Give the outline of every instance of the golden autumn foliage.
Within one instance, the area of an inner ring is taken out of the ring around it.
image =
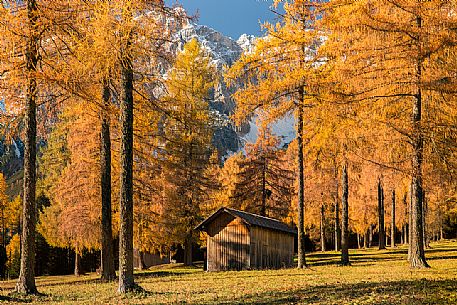
[[[50,138],[49,145],[42,158],[42,171],[44,175],[44,185],[50,184],[52,186],[46,191],[51,201],[51,206],[45,209],[40,218],[39,230],[50,244],[56,246],[69,246],[79,252],[85,249],[99,248],[100,242],[100,230],[99,226],[101,211],[100,187],[99,152],[100,141],[99,134],[99,120],[96,113],[88,103],[81,102],[67,107],[60,123],[56,125],[55,133]],[[51,158],[56,151],[68,157],[59,159]],[[61,135],[61,130],[67,130]],[[91,134],[86,133],[91,130]]]
[[[19,234],[15,234],[12,238],[9,244],[7,245],[6,250],[7,255],[8,259],[6,266],[7,269],[11,272],[18,272],[18,270],[12,270],[13,266],[18,264],[17,263],[17,262],[20,258],[20,238]]]
[[[178,55],[165,83],[168,94],[162,99],[168,110],[168,115],[165,119],[163,131],[164,136],[163,151],[164,156],[163,175],[165,181],[164,194],[165,202],[162,215],[162,221],[172,242],[184,244],[186,252],[185,263],[190,264],[192,243],[196,237],[193,229],[201,219],[201,206],[211,200],[210,193],[214,187],[214,183],[208,173],[209,160],[213,150],[212,142],[214,119],[209,108],[208,98],[210,90],[214,87],[215,76],[215,69],[209,57],[202,48],[197,40],[193,39],[185,45],[183,50]]]
[[[218,72],[211,56],[197,39],[193,39],[175,54],[175,32],[188,17],[182,11],[169,8],[160,0],[87,1],[83,0],[51,1],[37,0],[34,14],[23,1],[3,1],[0,7],[0,102],[5,102],[6,110],[1,112],[0,127],[10,132],[22,132],[26,123],[29,148],[39,147],[38,190],[49,198],[51,205],[42,211],[37,229],[52,246],[73,248],[80,255],[85,249],[98,250],[120,232],[120,277],[127,291],[133,287],[132,244],[140,252],[168,254],[181,246],[185,251],[185,264],[192,264],[192,248],[202,243],[194,229],[201,220],[221,206],[227,206],[278,219],[298,226],[298,268],[305,267],[305,236],[315,243],[320,239],[322,251],[330,243],[339,248],[341,223],[349,226],[351,246],[373,240],[392,236],[406,243],[409,238],[409,260],[412,268],[427,267],[424,249],[432,238],[442,238],[457,221],[457,89],[457,2],[436,0],[274,0],[272,9],[277,11],[277,23],[264,23],[265,36],[256,39],[255,46],[224,71],[227,86],[237,90],[233,95],[236,106],[230,119],[238,126],[259,117],[259,138],[231,156],[219,156],[213,146],[218,114],[211,107],[210,94],[218,84]],[[9,265],[20,256],[21,197],[9,200],[4,176],[0,173],[0,211],[3,245],[9,241]],[[296,140],[284,144],[271,131],[273,124],[286,117],[295,118]],[[26,158],[25,208],[35,208],[34,158]],[[103,209],[107,202],[113,206],[113,224],[103,222]],[[44,141],[36,143],[36,109]],[[339,211],[341,202],[349,203],[348,218]],[[384,210],[378,206],[379,187],[384,191]],[[109,200],[103,191],[108,185],[111,193]]]

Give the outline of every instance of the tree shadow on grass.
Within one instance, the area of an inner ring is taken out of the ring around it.
[[[433,257],[426,257],[427,262],[428,261],[433,260],[457,260],[457,255],[453,255],[455,256],[445,256],[441,257],[437,256]]]
[[[246,295],[242,298],[227,300],[220,300],[219,304],[249,304],[253,305],[268,304],[356,304],[406,304],[410,305],[421,304],[456,304],[457,300],[456,289],[457,291],[457,282],[452,280],[442,280],[438,281],[422,279],[424,280],[366,283],[311,286],[304,289],[300,289],[287,291],[272,291]],[[195,304],[213,304],[210,302],[205,303],[192,303]]]
[[[408,252],[408,248],[394,248],[396,249],[389,248],[385,250],[378,250],[372,247],[369,252],[363,253],[350,253],[350,261],[356,264],[363,263],[371,263],[379,261],[395,261],[400,259],[399,256],[407,256]],[[308,265],[313,266],[319,266],[340,265],[340,255],[336,253],[313,253],[309,255]],[[426,250],[426,259],[430,260],[453,259],[457,259],[457,255],[447,256],[439,256],[440,253],[448,253],[454,249],[448,248],[434,248]]]
[[[161,271],[148,271],[135,273],[135,278],[143,279],[148,278],[156,278],[165,277],[178,276],[192,274],[196,272],[190,272],[182,271],[178,272],[174,271],[163,270]]]
[[[30,299],[24,299],[16,297],[6,296],[0,296],[0,302],[20,303],[30,303],[33,301]]]
[[[61,282],[57,281],[53,282],[43,282],[37,283],[38,285],[38,290],[40,286],[41,287],[51,287],[58,286],[73,285],[77,285],[81,284],[82,285],[96,283],[101,283],[99,284],[105,283],[99,278],[87,279],[81,278],[77,278],[79,279],[69,281],[67,282]]]
[[[43,298],[47,297],[47,295],[42,293],[37,293],[28,295],[24,294],[22,294],[12,291],[14,292],[10,292],[7,296],[1,296],[0,294],[0,302],[9,302],[13,304],[32,303],[37,299]]]

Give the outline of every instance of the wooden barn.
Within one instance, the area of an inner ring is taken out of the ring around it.
[[[256,269],[275,269],[293,266],[294,248],[294,238],[296,234],[296,229],[290,227],[284,223],[277,220],[229,208],[222,207],[196,227],[196,229],[207,233],[207,271],[235,270]]]

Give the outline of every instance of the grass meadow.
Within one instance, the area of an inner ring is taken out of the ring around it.
[[[136,281],[144,291],[123,296],[116,294],[117,283],[100,283],[96,274],[89,274],[80,277],[70,276],[38,277],[37,284],[41,295],[29,297],[13,294],[15,281],[0,282],[0,303],[7,304],[193,304],[355,304],[457,304],[457,241],[446,241],[432,244],[426,255],[432,268],[424,270],[411,270],[407,262],[407,248],[403,246],[382,251],[376,249],[358,250],[350,251],[352,266],[342,267],[338,265],[339,252],[312,253],[307,255],[308,268],[304,270],[291,269],[275,270],[207,273],[198,268],[185,268],[179,264],[156,267],[136,274]]]

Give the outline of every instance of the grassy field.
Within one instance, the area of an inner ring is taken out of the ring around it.
[[[352,267],[338,267],[339,256],[336,252],[316,253],[307,256],[309,268],[305,270],[290,269],[286,270],[206,273],[196,268],[183,268],[177,265],[171,265],[136,274],[136,280],[145,292],[121,296],[116,293],[116,283],[100,283],[95,274],[79,277],[70,276],[54,277],[41,277],[36,280],[42,295],[31,297],[18,296],[11,293],[14,286],[14,281],[0,282],[0,304],[19,304],[23,303],[42,304],[222,304],[414,304],[457,304],[457,241],[448,241],[432,244],[426,255],[432,268],[425,270],[410,270],[406,261],[407,251],[403,246],[393,250],[379,251],[375,249],[351,251]]]

